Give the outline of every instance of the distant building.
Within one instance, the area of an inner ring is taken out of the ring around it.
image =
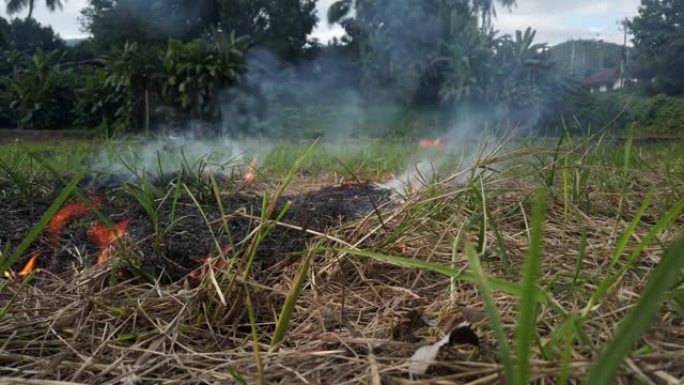
[[[570,76],[580,80],[585,79],[598,71],[619,66],[623,59],[624,54],[630,55],[625,50],[623,46],[608,42],[593,40],[571,40],[551,47],[549,51],[552,60],[555,64],[555,69],[561,76]]]
[[[614,68],[603,69],[596,72],[584,80],[584,84],[588,87],[592,93],[597,92],[606,92],[623,88],[624,86],[624,82],[620,72],[620,67],[612,67]]]

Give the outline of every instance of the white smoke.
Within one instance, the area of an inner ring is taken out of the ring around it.
[[[176,136],[166,136],[140,141],[130,140],[110,142],[91,162],[90,168],[94,173],[116,175],[155,175],[175,172],[186,168],[190,171],[207,172],[211,171],[227,174],[241,171],[254,157],[258,159],[263,158],[271,146],[255,139],[234,140],[228,138],[206,139],[189,136],[180,137]]]

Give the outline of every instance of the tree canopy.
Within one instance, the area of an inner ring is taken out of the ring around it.
[[[684,68],[684,0],[642,0],[638,15],[628,24],[633,36],[633,41],[636,53],[637,66],[634,71],[636,76],[647,81],[654,79],[653,87],[655,92],[664,92],[671,95],[684,94],[684,77],[682,77],[682,68]]]
[[[536,32],[530,28],[507,36],[492,27],[497,8],[513,6],[514,0],[340,0],[333,3],[326,15],[327,22],[342,24],[347,35],[325,47],[311,37],[318,20],[315,0],[91,0],[82,12],[82,25],[93,37],[68,49],[53,31],[28,18],[0,24],[0,42],[5,49],[6,72],[10,73],[4,93],[20,101],[2,108],[24,127],[50,127],[50,118],[64,125],[71,124],[125,131],[139,129],[149,122],[180,126],[183,119],[213,124],[229,121],[246,121],[231,128],[231,133],[256,132],[283,116],[280,111],[290,113],[307,107],[345,104],[395,108],[419,115],[425,112],[448,119],[475,112],[496,123],[532,127],[548,105],[562,99],[567,85],[553,73],[548,46],[536,42]],[[50,101],[66,102],[54,95],[72,87],[68,107],[54,109]],[[50,79],[41,92],[51,97],[42,98],[30,91],[37,79]],[[59,115],[54,112],[68,110],[70,114]],[[268,114],[270,120],[257,121]]]
[[[187,41],[201,37],[207,31],[212,29],[233,32],[238,36],[245,36],[250,39],[251,45],[269,48],[282,57],[289,60],[296,59],[305,49],[317,20],[315,13],[315,0],[90,0],[89,5],[83,12],[83,27],[92,33],[96,45],[104,49],[114,46],[121,46],[127,41],[133,41],[149,43],[165,43],[169,38]]]
[[[0,18],[0,49],[11,50],[16,50],[28,54],[32,54],[39,50],[48,51],[65,48],[65,43],[54,31],[51,27],[42,25],[32,18],[22,19],[16,18],[10,21]]]

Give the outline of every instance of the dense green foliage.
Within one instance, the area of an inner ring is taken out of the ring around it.
[[[4,50],[16,50],[25,53],[32,54],[39,50],[48,51],[65,48],[65,43],[54,32],[50,27],[45,27],[41,25],[35,20],[30,18],[24,19],[14,19],[9,22],[0,18],[0,49]]]
[[[684,99],[668,96],[663,94],[659,94],[653,97],[644,99],[635,104],[629,113],[630,120],[636,123],[639,128],[649,133],[662,134],[681,134],[684,127]]]
[[[30,59],[25,67],[16,69],[9,78],[5,97],[9,98],[9,105],[12,116],[21,128],[32,128],[43,129],[55,127],[62,127],[71,121],[74,96],[74,78],[69,70],[64,69],[60,64],[57,52],[47,53],[38,52]]]
[[[681,72],[684,67],[684,0],[642,0],[642,5],[639,10],[639,15],[630,22],[630,29],[634,36],[634,43],[638,65],[634,70],[635,75],[649,84],[651,79],[655,80],[650,86],[653,93],[661,92],[673,95],[679,95],[684,94],[684,77]]]
[[[595,68],[615,67],[623,59],[622,47],[594,42],[572,42],[551,48],[535,41],[536,33],[531,27],[507,36],[495,31],[492,22],[496,7],[512,7],[513,0],[340,0],[333,3],[326,18],[329,23],[340,23],[347,35],[324,47],[310,37],[318,19],[315,0],[170,0],[90,0],[83,12],[83,26],[93,37],[70,48],[50,29],[31,19],[0,20],[0,124],[27,128],[98,127],[110,134],[160,128],[188,127],[188,121],[230,134],[267,134],[277,136],[357,135],[392,136],[438,134],[455,125],[560,132],[567,125],[626,127],[634,121],[654,132],[678,131],[679,103],[676,99],[644,101],[638,110],[641,115],[623,112],[626,98],[617,92],[606,96],[589,94],[581,82]],[[642,78],[656,78],[651,91],[677,95],[682,77],[676,70],[680,61],[678,8],[682,0],[647,0],[630,26],[634,31],[638,70]],[[568,67],[568,49],[587,67]],[[17,1],[12,10],[32,9],[34,1]],[[49,8],[60,8],[60,1],[45,2]],[[659,129],[653,117],[666,120]]]
[[[511,79],[501,79],[501,75],[524,72],[528,75],[525,80],[532,84],[536,79],[535,66],[544,62],[543,45],[533,45],[534,33],[528,30],[523,37],[520,33],[514,40],[509,36],[499,36],[488,23],[493,10],[493,2],[438,1],[434,0],[418,2],[407,0],[342,0],[333,4],[328,15],[329,21],[340,23],[348,33],[347,42],[357,50],[353,54],[361,64],[360,68],[366,93],[385,93],[391,95],[400,95],[400,101],[406,104],[424,104],[433,105],[443,102],[465,101],[482,102],[499,98],[502,87],[493,87],[494,83]],[[499,1],[505,5],[510,5],[512,1]]]
[[[164,44],[170,39],[188,41],[202,37],[210,29],[222,29],[238,36],[248,36],[251,45],[269,48],[287,60],[298,58],[306,48],[310,34],[317,22],[315,11],[315,0],[181,0],[159,1],[119,0],[91,0],[88,7],[83,10],[84,27],[92,33],[96,44],[102,49],[107,49],[112,46],[120,46],[129,41]]]
[[[681,135],[684,127],[684,98],[669,96],[662,94],[647,96],[624,92],[606,93],[590,93],[584,89],[570,94],[565,101],[553,110],[563,118],[566,127],[572,132],[579,133],[594,132],[603,128],[611,128],[618,133],[627,134],[630,127],[634,127],[637,131],[629,133],[636,135]],[[541,121],[540,128],[552,133],[558,133],[558,125],[553,121]]]
[[[220,90],[235,84],[241,71],[243,54],[240,48],[241,41],[232,35],[227,39],[216,39],[209,43],[204,43],[198,40],[186,43],[175,40],[169,41],[167,52],[164,59],[164,66],[167,76],[162,83],[162,94],[165,100],[171,105],[178,106],[183,111],[188,113],[190,117],[199,119],[206,118],[216,118],[220,116],[220,109],[219,100],[216,96]]]

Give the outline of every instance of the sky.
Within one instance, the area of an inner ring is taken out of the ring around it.
[[[528,25],[537,30],[537,41],[555,44],[571,39],[600,39],[622,44],[624,34],[618,30],[617,21],[637,14],[640,0],[518,0],[518,5],[509,10],[500,8],[495,22],[497,29],[504,33],[512,33],[517,29],[524,30]],[[50,25],[65,39],[83,37],[87,34],[82,31],[79,21],[80,10],[86,6],[88,0],[64,0],[64,10],[51,13],[45,8],[43,1],[37,0],[37,7],[33,15],[39,22]],[[343,32],[339,26],[329,26],[325,17],[328,6],[335,0],[319,0],[318,13],[321,20],[313,35],[323,43],[335,36],[340,36]],[[0,14],[6,18],[4,7],[0,6]]]

